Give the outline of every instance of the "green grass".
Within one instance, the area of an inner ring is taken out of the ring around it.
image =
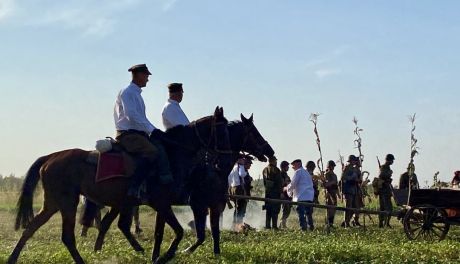
[[[460,247],[460,227],[452,227],[446,240],[432,243],[408,241],[404,234],[401,226],[397,221],[393,220],[394,229],[381,230],[371,223],[366,229],[354,228],[347,229],[337,228],[327,234],[323,228],[324,210],[315,209],[317,230],[310,232],[299,232],[295,211],[291,215],[289,222],[289,230],[277,231],[267,231],[263,230],[250,232],[247,236],[224,231],[221,238],[222,254],[217,257],[212,254],[212,242],[208,231],[206,243],[191,255],[179,253],[172,263],[358,263],[460,263],[460,255],[457,251]],[[154,211],[143,207],[141,211],[141,221],[144,232],[139,238],[140,242],[146,249],[146,254],[141,254],[133,251],[126,240],[114,224],[106,238],[106,243],[101,253],[94,253],[92,249],[96,235],[96,229],[90,229],[87,239],[77,236],[78,248],[87,263],[149,263],[153,240]],[[19,259],[19,263],[73,263],[70,255],[60,240],[60,217],[57,213],[49,222],[40,229],[28,242]],[[0,210],[0,263],[4,263],[20,236],[20,232],[14,232],[13,227],[14,213],[10,210]],[[5,204],[0,204],[0,208],[13,208],[16,200],[1,193],[0,200]],[[194,234],[188,230],[180,246],[181,251],[194,242]],[[162,252],[165,251],[173,236],[172,230],[167,227]],[[337,222],[342,221],[342,213],[338,213]],[[76,233],[80,232],[81,227],[77,224]],[[253,208],[260,209],[260,203]]]

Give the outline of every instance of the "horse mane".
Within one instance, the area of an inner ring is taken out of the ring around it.
[[[178,125],[171,128],[165,131],[165,137],[169,139],[178,142],[182,142],[187,141],[187,138],[183,135],[190,135],[188,134],[192,132],[192,125],[206,121],[214,117],[212,116],[206,116],[191,122],[190,124],[185,126],[183,125]]]

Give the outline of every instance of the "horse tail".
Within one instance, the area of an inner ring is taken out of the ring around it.
[[[33,194],[39,181],[40,177],[40,169],[43,164],[47,161],[49,156],[44,156],[37,159],[32,165],[26,174],[19,199],[17,205],[17,214],[15,224],[15,230],[17,230],[21,227],[26,228],[29,223],[30,223],[34,216],[33,209]]]

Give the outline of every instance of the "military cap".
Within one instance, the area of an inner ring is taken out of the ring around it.
[[[288,166],[289,166],[289,163],[287,161],[283,161],[280,163],[280,167],[282,168]]]
[[[295,163],[302,163],[301,159],[297,159],[293,161],[292,160],[291,165]]]
[[[348,160],[348,162],[357,161],[357,157],[354,155],[349,155]]]
[[[390,161],[391,159],[391,161],[395,160],[395,158],[393,154],[387,154],[385,160]]]
[[[311,169],[315,169],[316,167],[316,165],[314,161],[308,161],[305,166],[307,167],[305,168]]]
[[[170,83],[168,86],[169,93],[183,92],[182,83]]]
[[[329,160],[327,166],[330,167],[335,167],[336,165],[334,161],[333,160]]]
[[[460,175],[460,171],[455,171],[454,174],[455,176],[459,176]]]
[[[136,65],[135,65],[129,68],[128,71],[134,73],[148,73],[146,74],[151,75],[151,72],[149,71],[147,66],[145,65],[147,64],[138,64]]]

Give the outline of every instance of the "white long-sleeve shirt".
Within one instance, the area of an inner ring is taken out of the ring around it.
[[[129,86],[121,90],[118,95],[116,99],[114,110],[114,118],[116,130],[127,130],[132,129],[145,132],[149,134],[156,128],[147,118],[145,112],[145,105],[143,99],[141,95],[142,89],[138,86],[131,82]]]
[[[234,187],[245,184],[244,183],[244,178],[247,174],[247,173],[243,165],[236,164],[233,168],[228,177],[228,183],[230,187]]]
[[[162,117],[163,123],[165,130],[167,130],[178,125],[187,125],[190,123],[187,117],[181,108],[178,102],[174,100],[170,99],[168,99],[168,100],[164,106],[162,113]]]
[[[291,182],[287,187],[288,193],[293,199],[293,201],[313,201],[314,197],[313,181],[311,176],[302,166],[296,170]]]

